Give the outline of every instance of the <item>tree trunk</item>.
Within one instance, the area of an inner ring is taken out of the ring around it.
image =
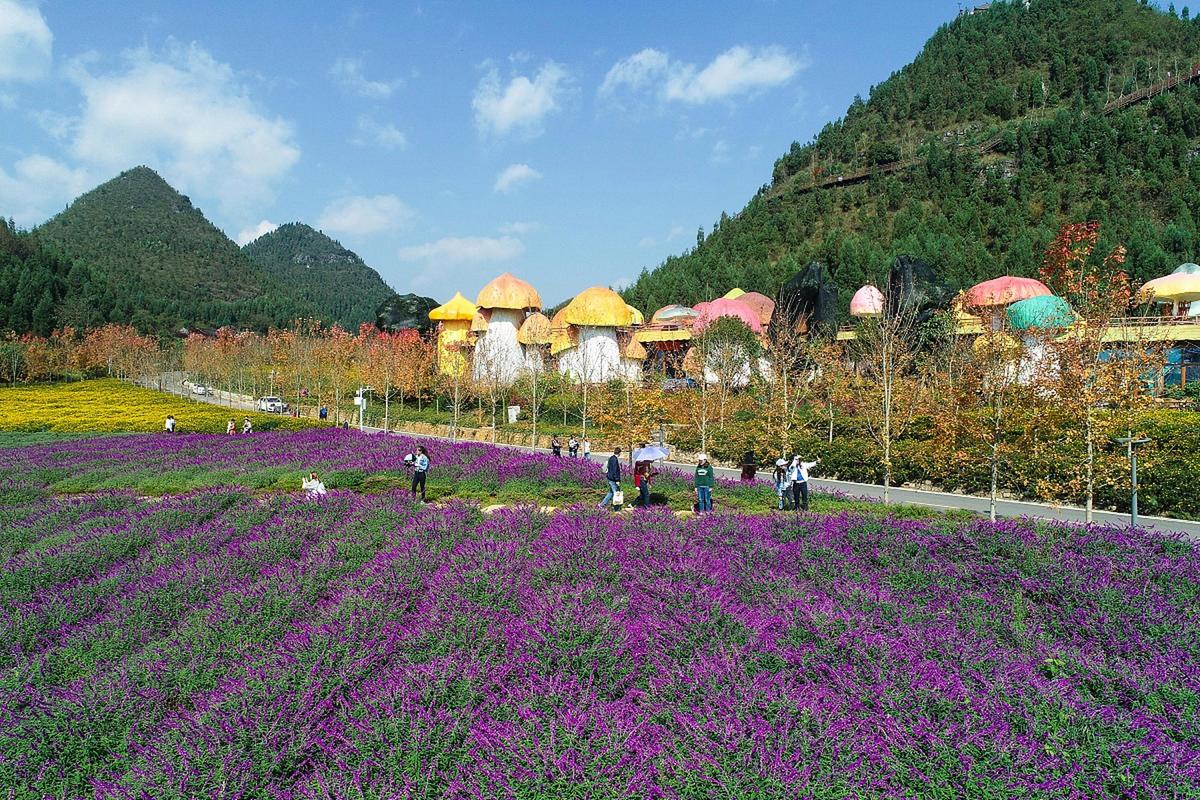
[[[1086,474],[1086,498],[1085,519],[1090,525],[1093,521],[1094,485],[1094,430],[1092,409],[1089,403],[1085,418],[1085,429],[1087,453],[1085,462]]]

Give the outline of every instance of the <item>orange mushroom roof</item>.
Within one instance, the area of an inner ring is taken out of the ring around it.
[[[631,325],[633,318],[630,308],[616,292],[606,287],[596,286],[585,290],[575,297],[563,310],[563,321],[572,325],[598,327],[621,327]]]
[[[474,333],[482,333],[487,331],[489,322],[490,313],[490,309],[479,309],[473,316],[471,320],[470,331]]]
[[[439,321],[470,321],[476,313],[476,306],[466,299],[460,292],[456,292],[453,298],[442,305],[435,308],[429,312],[429,319]]]
[[[476,306],[487,309],[511,309],[522,310],[526,309],[539,310],[542,305],[540,295],[530,284],[517,278],[510,273],[505,272],[484,286],[480,291],[476,300]]]
[[[553,333],[550,319],[538,312],[529,315],[518,330],[517,336],[518,342],[524,345],[544,345],[551,344],[553,340]]]

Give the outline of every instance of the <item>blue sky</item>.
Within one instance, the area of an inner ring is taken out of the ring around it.
[[[244,241],[273,224],[299,220],[318,227],[364,257],[395,288],[445,299],[458,288],[471,297],[486,280],[507,269],[532,282],[550,305],[594,284],[620,285],[694,243],[697,228],[742,208],[793,140],[804,141],[843,112],[851,99],[911,60],[929,35],[958,11],[955,2],[541,3],[193,3],[0,0],[0,213],[27,227],[42,222],[83,191],[138,163],[154,167],[232,237]]]

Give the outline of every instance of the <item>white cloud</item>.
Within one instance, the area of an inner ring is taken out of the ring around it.
[[[498,226],[497,230],[503,234],[507,234],[522,235],[537,231],[541,229],[541,224],[536,222],[526,222],[518,221],[508,223]]]
[[[407,136],[392,123],[381,123],[365,115],[357,119],[357,135],[350,141],[357,146],[367,146],[374,145],[386,150],[395,150],[404,149],[407,145]]]
[[[363,60],[359,58],[353,58],[343,57],[336,60],[330,69],[330,74],[342,87],[359,96],[374,99],[384,99],[389,97],[404,84],[402,79],[394,79],[390,81],[371,80],[366,77]]]
[[[517,163],[509,166],[499,173],[494,183],[493,192],[509,193],[521,185],[541,178],[542,174],[525,163]]]
[[[318,227],[327,231],[357,235],[366,235],[401,229],[408,226],[415,217],[415,212],[393,194],[372,196],[350,196],[334,201],[325,208],[318,220]]]
[[[538,71],[532,80],[519,74],[503,85],[498,71],[494,67],[481,79],[472,102],[477,127],[481,132],[502,135],[515,132],[534,137],[542,132],[542,120],[550,113],[559,109],[559,103],[569,84],[569,74],[561,65],[548,61]]]
[[[47,109],[34,112],[30,115],[44,131],[55,139],[60,140],[66,139],[75,129],[77,119],[68,115],[64,115],[52,110]]]
[[[730,147],[726,141],[722,139],[714,143],[711,153],[710,160],[712,164],[721,164],[729,162]]]
[[[661,100],[697,105],[783,85],[808,65],[807,59],[795,56],[778,47],[767,47],[754,50],[745,46],[735,46],[722,53],[701,69],[693,64],[674,61],[664,52],[648,48],[615,63],[608,72],[599,89],[600,96],[613,97],[618,91],[652,92]]]
[[[52,56],[53,35],[36,5],[7,0],[0,0],[0,80],[30,81],[42,77],[50,68]]]
[[[642,248],[651,248],[661,244],[666,245],[679,238],[686,232],[684,227],[679,225],[673,225],[670,229],[661,239],[651,236],[646,236],[639,240],[638,246]]]
[[[284,176],[300,157],[290,123],[261,113],[229,66],[219,62],[198,46],[170,42],[161,57],[143,48],[125,54],[125,69],[108,74],[94,74],[84,62],[75,62],[70,71],[85,100],[71,150],[86,163],[112,171],[144,163],[156,167],[170,183],[184,191],[213,195],[227,213],[242,213],[272,198],[274,183]]]
[[[599,92],[603,95],[610,95],[623,88],[627,88],[636,91],[651,88],[659,83],[668,71],[670,64],[668,55],[664,52],[651,48],[647,48],[615,63],[610,69],[600,87]]]
[[[279,224],[263,219],[258,223],[242,229],[235,238],[236,243],[241,247],[275,230]]]
[[[474,236],[472,237],[446,237],[432,242],[401,248],[398,252],[398,257],[405,261],[436,261],[447,264],[458,264],[503,261],[511,260],[525,251],[522,241],[507,235],[499,238]]]
[[[19,225],[30,226],[42,222],[91,186],[92,182],[86,170],[71,168],[49,157],[42,155],[32,155],[16,161],[11,174],[0,166],[0,215],[12,217]]]

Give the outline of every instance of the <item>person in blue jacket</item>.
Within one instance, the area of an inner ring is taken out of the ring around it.
[[[599,506],[602,509],[609,507],[612,503],[616,494],[620,491],[621,470],[620,461],[621,448],[617,447],[607,461],[605,473],[608,486],[608,491]]]
[[[419,485],[420,488],[420,498],[422,503],[426,502],[426,480],[430,462],[426,448],[423,445],[418,447],[418,453],[414,463],[414,470],[412,479],[411,490],[415,499]]]

